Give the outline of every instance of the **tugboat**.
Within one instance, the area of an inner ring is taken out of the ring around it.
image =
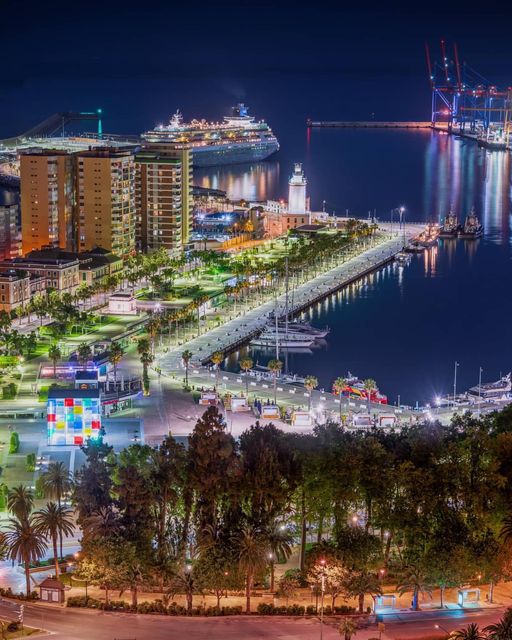
[[[475,239],[479,237],[483,234],[483,227],[480,222],[473,208],[467,217],[463,228],[458,232],[458,237],[464,239]]]
[[[443,225],[440,231],[439,236],[441,238],[447,239],[451,238],[456,239],[460,230],[461,230],[458,221],[457,217],[451,210],[446,217]]]

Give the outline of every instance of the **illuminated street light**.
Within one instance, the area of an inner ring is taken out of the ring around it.
[[[321,581],[321,604],[320,627],[320,640],[324,639],[323,638],[323,627],[324,605],[325,581],[325,569],[326,561],[323,557],[320,561],[320,564],[322,568]]]

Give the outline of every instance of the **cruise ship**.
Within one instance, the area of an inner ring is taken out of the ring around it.
[[[144,133],[140,136],[145,142],[156,143],[172,143],[175,148],[190,148],[193,153],[193,165],[199,167],[250,162],[263,160],[279,150],[279,142],[266,122],[262,121],[255,121],[254,117],[248,115],[248,109],[244,104],[240,104],[233,108],[231,115],[224,117],[224,121],[220,123],[214,123],[203,120],[193,120],[189,123],[185,123],[179,110],[174,114],[167,125],[160,124],[152,130]]]

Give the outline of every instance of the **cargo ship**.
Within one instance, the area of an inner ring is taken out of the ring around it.
[[[232,109],[231,116],[225,116],[223,122],[219,123],[208,122],[204,120],[193,120],[189,123],[185,123],[179,110],[174,114],[167,125],[160,124],[153,129],[141,134],[143,142],[172,144],[175,149],[192,149],[192,165],[199,167],[251,162],[264,160],[279,150],[279,143],[266,121],[255,121],[255,117],[249,116],[247,107],[243,104],[239,104]]]

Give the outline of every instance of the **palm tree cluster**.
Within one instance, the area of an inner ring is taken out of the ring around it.
[[[34,492],[22,485],[15,487],[8,492],[7,505],[11,515],[2,534],[2,540],[4,551],[7,557],[24,565],[27,597],[31,593],[30,574],[30,565],[39,561],[44,555],[49,544],[53,546],[53,554],[56,578],[59,576],[59,557],[62,558],[62,543],[63,537],[72,535],[75,529],[73,510],[61,502],[71,488],[71,481],[68,470],[62,462],[56,462],[50,464],[41,477],[41,485],[46,496],[53,499],[41,509],[34,512]]]
[[[450,638],[457,640],[510,640],[512,637],[512,609],[508,609],[503,616],[498,622],[488,625],[481,629],[477,623],[471,623],[465,627],[455,631],[450,634]]]

